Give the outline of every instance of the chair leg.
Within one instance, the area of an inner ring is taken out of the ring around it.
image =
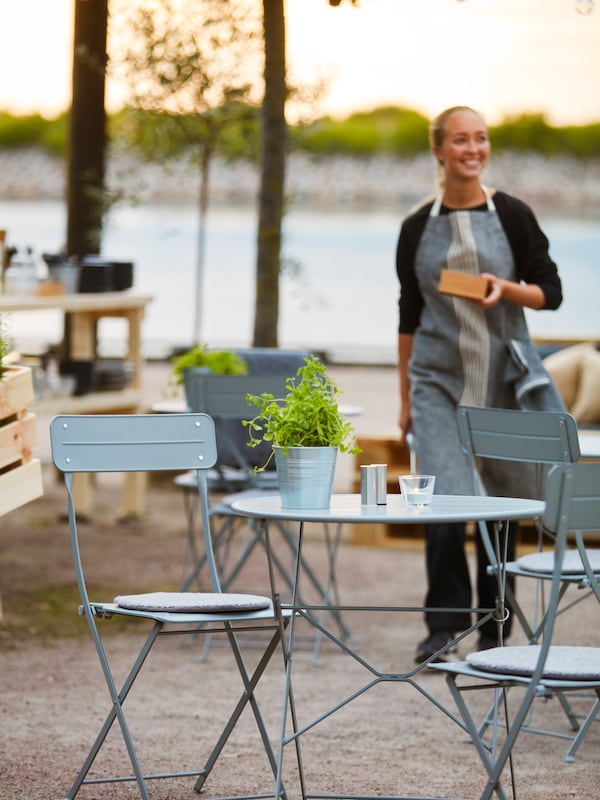
[[[507,795],[500,782],[500,778],[507,763],[510,764],[511,777],[513,784],[513,796],[515,795],[514,778],[512,767],[512,750],[526,718],[536,693],[536,688],[532,683],[527,687],[523,700],[511,723],[507,728],[507,734],[501,748],[497,748],[495,732],[493,736],[493,745],[487,745],[481,738],[475,722],[462,696],[462,692],[456,681],[457,676],[449,673],[446,677],[448,687],[463,719],[472,741],[488,774],[488,779],[479,800],[490,800],[494,792],[500,800],[507,800]],[[508,687],[491,687],[483,684],[479,687],[468,686],[464,688],[483,690],[493,688],[504,693]],[[493,706],[498,710],[500,703],[497,699]]]
[[[585,719],[566,754],[565,759],[568,763],[574,762],[576,752],[583,740],[590,726],[600,711],[600,690],[597,690],[598,697]]]
[[[74,798],[83,784],[91,782],[85,780],[88,773],[100,750],[115,720],[118,719],[121,730],[141,796],[145,800],[149,800],[147,788],[122,707],[125,700],[156,639],[163,626],[159,624],[155,624],[149,634],[120,691],[116,687],[104,648],[94,622],[88,618],[89,624],[113,705],[86,759],[67,796],[69,800]]]
[[[235,632],[227,623],[227,633],[232,649],[244,686],[244,691],[228,720],[218,740],[205,763],[194,786],[194,790],[199,793],[203,790],[204,785],[220,755],[246,705],[250,703],[269,763],[275,777],[277,768],[276,758],[254,692],[259,681],[281,639],[282,631],[278,628],[273,635],[251,677],[248,673]],[[285,627],[289,620],[285,620]]]

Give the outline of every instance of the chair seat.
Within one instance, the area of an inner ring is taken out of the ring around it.
[[[562,646],[550,646],[542,677],[550,679],[591,681],[600,680],[600,647]],[[540,645],[525,645],[499,647],[469,654],[466,660],[471,666],[486,672],[500,673],[506,675],[531,676],[535,670],[540,652]]]
[[[554,551],[545,551],[543,552],[536,552],[522,556],[516,560],[517,567],[525,571],[539,573],[545,573],[552,574],[554,567]],[[585,574],[585,569],[578,551],[574,550],[565,551],[562,568],[562,572],[574,574]],[[586,549],[586,553],[589,559],[593,572],[600,572],[600,549]]]
[[[125,595],[115,597],[114,603],[121,608],[145,611],[194,613],[195,612],[222,612],[249,611],[269,608],[272,602],[267,597],[249,594],[194,592],[153,592],[142,594]]]

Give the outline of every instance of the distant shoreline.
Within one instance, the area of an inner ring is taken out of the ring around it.
[[[328,211],[396,211],[403,217],[414,204],[434,191],[432,159],[427,153],[411,159],[402,159],[384,155],[362,159],[334,156],[317,160],[300,154],[291,154],[288,160],[287,190],[291,206],[297,209]],[[504,153],[493,157],[486,179],[489,184],[519,197],[530,204],[538,216],[552,214],[600,217],[600,159],[582,161],[569,157],[546,158],[536,154]],[[122,198],[121,204],[194,204],[199,180],[196,169],[187,158],[171,162],[165,168],[156,164],[143,164],[127,156],[116,156],[108,160],[108,188]],[[0,201],[37,200],[63,200],[65,196],[65,167],[63,162],[37,150],[0,150]],[[246,161],[230,163],[215,157],[211,170],[211,204],[214,208],[255,206],[259,185],[257,166]]]

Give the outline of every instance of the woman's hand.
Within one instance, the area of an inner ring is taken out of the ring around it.
[[[481,276],[488,280],[488,291],[485,298],[477,301],[477,304],[484,308],[490,308],[495,306],[502,299],[504,286],[505,281],[490,273],[481,273]]]
[[[406,437],[412,428],[412,422],[409,403],[404,403],[401,408],[399,417],[400,437],[400,444],[406,444]]]
[[[488,293],[484,299],[472,301],[484,308],[490,308],[498,304],[501,300],[536,310],[544,307],[545,299],[543,291],[538,285],[506,280],[489,273],[481,273],[482,277],[486,278],[488,282]]]

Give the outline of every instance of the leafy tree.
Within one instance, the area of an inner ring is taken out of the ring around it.
[[[125,119],[129,135],[148,159],[161,162],[176,154],[190,152],[199,170],[198,205],[199,221],[196,260],[195,314],[192,340],[198,344],[201,339],[201,298],[205,253],[205,234],[209,195],[210,163],[220,144],[227,141],[227,131],[235,125],[238,132],[254,118],[252,77],[253,56],[258,57],[259,23],[250,0],[147,0],[133,4],[125,2],[119,12],[120,29],[115,34],[126,42],[121,59],[114,59],[113,71],[124,79],[128,87],[128,111]],[[149,113],[153,122],[150,127],[147,123]],[[235,144],[240,149],[239,138]]]

